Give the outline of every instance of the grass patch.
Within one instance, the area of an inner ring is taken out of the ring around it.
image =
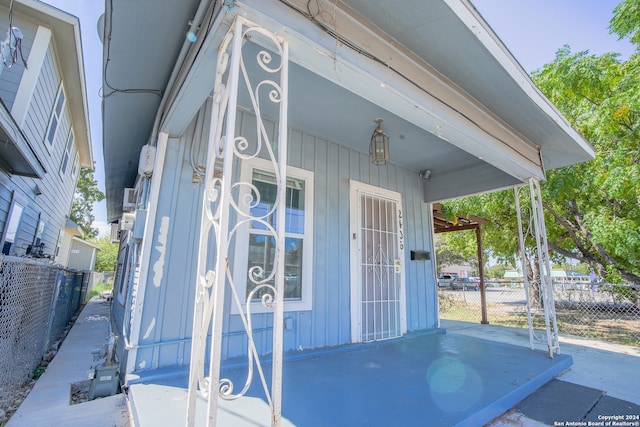
[[[569,335],[577,336],[633,346],[640,346],[640,322],[638,322],[637,317],[621,318],[614,313],[607,315],[601,312],[598,317],[591,313],[584,313],[579,310],[565,309],[556,310],[556,319],[559,333]],[[440,315],[442,319],[463,321],[477,323],[481,323],[481,312],[479,304],[466,302],[452,299],[448,296],[444,295],[439,298],[440,306]],[[520,328],[528,328],[527,312],[523,310],[515,311],[511,308],[498,304],[488,304],[487,309],[489,324]],[[533,317],[533,326],[537,329],[545,329],[544,317],[538,314]]]
[[[94,298],[92,297],[96,296],[102,292],[111,290],[113,289],[113,285],[112,283],[104,282],[100,282],[96,284],[95,284],[91,290],[89,295],[89,299]]]
[[[39,379],[42,374],[46,371],[46,365],[40,364],[32,373],[31,377],[35,380]]]

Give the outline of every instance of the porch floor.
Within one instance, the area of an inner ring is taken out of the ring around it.
[[[397,426],[419,425],[440,426],[481,426],[502,414],[572,365],[572,356],[559,355],[550,360],[546,352],[439,330],[429,334],[409,335],[398,339],[356,346],[343,346],[328,350],[302,352],[286,356],[283,371],[283,425],[316,426]],[[129,397],[132,418],[138,426],[183,425],[186,412],[187,378],[184,373],[163,376],[156,372],[152,378],[141,378],[129,388]],[[270,414],[257,373],[246,397],[233,401],[219,401],[218,426],[269,426]],[[237,391],[244,383],[246,369],[234,361],[223,365],[223,377],[233,380]],[[204,425],[206,410],[204,400],[199,396],[197,408],[198,425]],[[270,364],[263,369],[270,383]]]

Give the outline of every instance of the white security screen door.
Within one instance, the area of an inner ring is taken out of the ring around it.
[[[399,337],[406,331],[405,312],[404,271],[404,240],[402,207],[400,194],[352,181],[351,199],[352,267],[351,294],[352,298],[352,342],[365,342]]]

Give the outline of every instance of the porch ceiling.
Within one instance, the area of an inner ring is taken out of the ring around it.
[[[289,66],[289,108],[288,117],[289,125],[303,131],[329,140],[336,141],[357,151],[368,152],[370,140],[376,125],[374,118],[380,117],[385,120],[381,125],[385,133],[390,139],[390,152],[391,162],[417,172],[430,168],[434,177],[447,173],[456,167],[466,169],[474,167],[500,173],[498,169],[405,119],[400,111],[392,111],[392,101],[384,105],[374,103],[293,62]],[[247,43],[243,50],[245,57],[255,57],[260,49],[256,44]],[[241,88],[239,103],[246,108],[250,108],[250,99],[245,89]],[[273,103],[271,109],[262,105],[262,113],[269,117],[277,117],[278,113]],[[245,62],[250,74],[255,76],[259,72],[254,62]]]
[[[391,141],[391,162],[414,171],[431,170],[431,178],[425,182],[425,201],[435,201],[512,186],[531,176],[543,176],[537,145],[546,169],[591,159],[593,151],[537,90],[519,65],[466,0],[411,0],[400,8],[392,2],[373,2],[366,0],[342,0],[340,28],[387,62],[381,63],[354,51],[304,15],[306,0],[236,1],[230,10],[248,17],[288,38],[291,45],[289,100],[289,122],[292,126],[367,153],[375,116],[384,118],[383,128]],[[148,140],[161,97],[183,41],[188,22],[199,2],[194,0],[176,6],[174,1],[164,0],[161,7],[148,8],[122,0],[115,0],[106,20],[111,36],[105,48],[105,81],[120,91],[104,90],[104,144],[108,217],[113,221],[121,215],[122,187],[134,185],[139,150]],[[218,25],[207,38],[163,122],[161,130],[179,136],[212,91],[217,46],[234,14],[226,12],[218,15]],[[346,22],[353,24],[350,34]]]
[[[149,140],[158,108],[188,30],[188,23],[194,16],[200,0],[156,0],[149,2],[122,0],[114,0],[106,2],[105,18],[99,22],[99,32],[103,37],[103,148],[105,168],[105,187],[109,222],[119,219],[122,214],[123,189],[135,185],[140,148]]]

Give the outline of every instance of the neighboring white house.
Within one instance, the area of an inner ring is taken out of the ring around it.
[[[57,248],[53,259],[55,263],[72,269],[85,271],[92,271],[95,265],[97,253],[101,248],[82,239],[83,233],[79,226],[70,219],[66,219],[65,228],[61,230]]]
[[[65,226],[60,232],[60,235],[58,239],[58,245],[56,249],[54,261],[58,264],[65,266],[68,264],[71,251],[72,242],[74,238],[82,238],[83,234],[78,225],[70,219],[66,219]]]
[[[95,266],[98,251],[101,251],[100,247],[74,236],[71,243],[71,247],[67,267],[71,269],[82,271],[93,271]]]
[[[542,94],[467,0],[408,0],[403,2],[275,0],[211,1],[200,0],[139,2],[112,0],[105,13],[103,111],[108,221],[120,223],[120,255],[112,313],[122,339],[121,369],[127,383],[150,371],[167,372],[190,365],[209,366],[197,353],[211,343],[213,363],[252,352],[251,335],[258,354],[294,351],[395,338],[410,332],[433,330],[439,325],[434,256],[432,202],[521,185],[530,179],[543,180],[547,170],[594,158],[594,151]],[[274,314],[268,303],[275,282],[283,288]],[[254,313],[247,332],[246,311]],[[271,344],[280,335],[282,344]]]
[[[0,41],[2,62],[0,68],[0,245],[3,254],[20,256],[27,255],[54,258],[66,225],[80,168],[93,168],[89,128],[79,22],[77,18],[41,2],[32,0],[0,0]]]

